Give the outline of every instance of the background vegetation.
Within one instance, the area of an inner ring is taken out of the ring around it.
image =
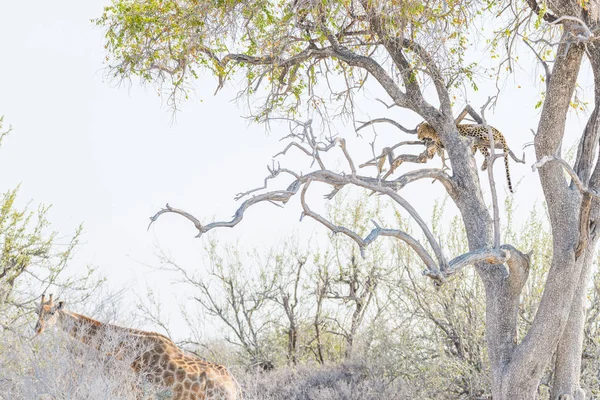
[[[485,339],[485,299],[482,286],[472,269],[465,269],[454,279],[439,288],[420,273],[424,267],[407,247],[390,240],[377,242],[362,258],[353,243],[339,234],[323,247],[321,239],[302,244],[292,238],[278,249],[244,253],[239,246],[218,243],[212,238],[206,241],[206,268],[183,265],[163,254],[159,259],[163,268],[172,271],[172,279],[188,286],[193,294],[184,306],[191,334],[181,345],[202,357],[230,366],[242,386],[246,399],[356,399],[407,398],[456,399],[491,398]],[[133,397],[132,384],[144,386],[149,399],[162,397],[130,373],[129,366],[73,341],[60,331],[33,338],[32,322],[35,317],[36,295],[52,284],[74,301],[70,308],[84,309],[103,320],[116,318],[102,301],[94,300],[95,311],[77,302],[99,289],[101,282],[92,274],[64,280],[61,275],[78,238],[77,234],[67,246],[57,244],[56,233],[46,233],[49,224],[43,215],[14,209],[15,190],[5,194],[2,211],[12,219],[2,237],[3,260],[21,259],[21,272],[3,276],[2,325],[0,354],[0,398],[127,399]],[[505,204],[508,214],[505,239],[532,252],[532,269],[521,302],[519,323],[525,332],[536,310],[551,255],[551,238],[543,220],[544,205],[534,207],[526,220],[514,220],[515,210],[510,201]],[[329,218],[364,235],[371,221],[394,218],[409,232],[411,227],[398,212],[363,193],[346,193],[328,209]],[[584,383],[593,396],[600,395],[598,317],[600,313],[600,279],[596,277],[590,289],[583,371]],[[441,215],[445,205],[440,200],[433,211],[433,228],[448,253],[457,254],[466,248],[466,237],[459,219]],[[203,337],[196,315],[203,313],[208,317],[203,323],[219,327],[213,338]],[[540,398],[547,398],[552,376],[548,372],[539,390]],[[145,316],[160,324],[160,316],[149,312],[157,304],[141,304]]]

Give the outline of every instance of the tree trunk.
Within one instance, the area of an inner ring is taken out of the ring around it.
[[[583,275],[582,271],[583,261],[575,262],[575,248],[579,239],[578,222],[582,196],[577,189],[569,187],[564,177],[562,166],[557,163],[547,163],[538,170],[547,205],[553,234],[553,256],[544,291],[537,314],[531,327],[522,343],[515,347],[512,356],[501,360],[507,364],[492,363],[494,381],[502,375],[502,383],[494,382],[494,399],[534,399],[540,379],[557,346],[568,320],[575,291]],[[576,83],[583,52],[582,47],[572,44],[565,55],[566,46],[562,44],[557,52],[564,55],[557,58],[550,81],[535,140],[536,154],[539,160],[544,156],[559,154],[565,127],[566,117],[569,105]],[[491,359],[495,344],[488,339]],[[501,315],[506,319],[511,309]]]
[[[558,399],[560,395],[572,395],[574,400],[585,400],[585,393],[580,386],[581,358],[584,335],[585,311],[585,303],[587,291],[587,284],[589,280],[595,252],[594,250],[596,242],[595,240],[592,245],[587,249],[584,256],[578,260],[583,264],[578,285],[572,303],[567,324],[560,339],[556,352],[556,360],[554,370],[554,379],[551,394],[551,399]]]
[[[589,234],[589,227],[595,225],[600,213],[598,202],[591,198],[591,210],[589,218],[585,212],[580,212],[580,235],[584,234],[589,236],[585,251],[579,259],[583,264],[579,281],[571,307],[568,321],[557,348],[554,375],[551,398],[555,399],[562,395],[570,395],[576,400],[585,400],[585,392],[580,388],[581,358],[584,338],[585,308],[587,288],[591,273],[598,238],[594,230]],[[588,121],[580,144],[574,169],[583,183],[596,190],[600,187],[600,164],[593,165],[597,154],[598,140],[600,136],[600,49],[593,47],[589,51],[594,76],[595,90],[595,108]],[[578,240],[581,244],[582,237]]]

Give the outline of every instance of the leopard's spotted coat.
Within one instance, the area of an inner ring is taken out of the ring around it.
[[[428,143],[427,149],[428,157],[431,158],[436,154],[443,156],[444,147],[439,138],[436,132],[428,122],[422,122],[417,129],[417,134],[419,139]],[[474,138],[479,139],[487,143],[489,139],[487,127],[483,125],[469,124],[462,124],[457,125],[458,131],[461,135]],[[509,170],[509,164],[508,159],[509,153],[509,149],[505,139],[501,132],[495,128],[491,127],[493,135],[494,143],[501,143],[504,153],[504,159],[507,181],[510,192],[513,193],[512,185]],[[485,160],[482,166],[482,170],[487,169],[487,158],[489,155],[489,150],[487,146],[475,143],[473,146],[473,154],[478,150],[484,155]]]

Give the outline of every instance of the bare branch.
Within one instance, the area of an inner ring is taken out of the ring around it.
[[[173,213],[178,214],[182,216],[191,221],[198,230],[202,231],[203,227],[199,220],[189,213],[185,211],[172,207],[167,203],[164,209],[159,210],[154,216],[150,217],[151,222],[149,224],[147,229],[149,230],[151,226],[162,214],[169,213]]]
[[[305,197],[306,192],[312,180],[308,180],[304,186],[301,195],[301,204],[303,209],[303,213],[301,218],[305,216],[311,217],[328,228],[335,234],[342,233],[354,240],[358,245],[362,256],[364,257],[364,248],[366,244],[358,234],[347,228],[340,226],[335,225],[331,222],[319,214],[315,212],[311,211],[306,202]]]
[[[287,173],[291,175],[298,180],[299,175],[288,169],[273,165],[273,167],[269,167],[267,164],[267,168],[270,173],[271,174],[264,179],[264,183],[262,187],[258,187],[245,192],[241,192],[237,194],[234,198],[236,201],[254,192],[266,189],[268,184],[268,181],[277,177],[281,173]]]
[[[416,128],[411,130],[411,129],[406,128],[397,122],[389,118],[377,118],[366,122],[360,121],[356,121],[362,124],[361,126],[356,129],[357,132],[362,129],[373,124],[378,123],[388,123],[393,125],[404,132],[410,134],[416,134]]]
[[[455,119],[455,123],[456,125],[460,124],[460,122],[464,119],[468,112],[468,108],[466,106],[461,112]]]
[[[245,201],[239,208],[231,221],[214,222],[206,225],[202,225],[199,220],[189,213],[179,209],[171,207],[168,203],[165,208],[158,211],[154,216],[150,217],[151,221],[147,229],[163,214],[168,213],[173,213],[178,214],[191,221],[199,232],[195,237],[198,237],[212,229],[220,227],[233,227],[239,223],[243,218],[244,213],[246,209],[255,204],[266,201],[271,202],[280,202],[284,204],[297,192],[299,185],[295,185],[293,184],[299,181],[295,181],[286,191],[275,191],[255,196]]]
[[[378,236],[382,236],[395,237],[405,242],[414,250],[424,263],[433,276],[439,277],[443,280],[441,273],[436,263],[423,246],[414,238],[405,232],[395,229],[386,229],[382,228],[374,221],[372,221],[375,227],[364,240],[365,247],[376,240]]]
[[[547,62],[544,60],[542,58],[529,42],[529,41],[524,38],[523,41],[533,52],[538,60],[542,65],[544,69],[546,78],[545,77],[546,91],[548,91],[551,77],[551,72]]]
[[[484,124],[483,118],[469,105],[466,105],[465,108],[471,117],[479,124]]]
[[[439,181],[444,187],[450,196],[454,196],[454,183],[451,177],[442,170],[440,169],[419,169],[407,173],[392,181],[395,185],[395,190],[400,190],[405,186],[410,183],[418,180],[430,178]]]
[[[401,164],[405,162],[418,163],[426,163],[429,157],[428,155],[429,153],[427,149],[419,155],[407,154],[402,154],[394,158],[391,163],[390,170],[381,178],[384,180],[388,178]]]
[[[382,100],[378,98],[375,99],[375,100],[381,103],[388,109],[390,109],[397,106],[397,105],[393,103],[389,105],[387,104]]]
[[[570,21],[577,22],[580,26],[580,33],[576,37],[582,40],[588,40],[594,38],[594,34],[587,25],[584,21],[579,18],[572,16],[565,15],[560,17],[554,21],[550,22],[550,25],[554,25],[559,23],[563,21]]]
[[[303,147],[299,144],[295,142],[290,142],[283,150],[273,156],[274,159],[280,155],[285,155],[290,148],[292,147],[296,147],[302,151],[309,156],[312,157],[313,155],[312,153]]]
[[[371,159],[360,165],[359,164],[359,168],[362,168],[366,166],[376,166],[380,159],[381,158],[388,155],[388,154],[392,154],[391,152],[395,149],[401,146],[406,145],[423,145],[426,143],[422,141],[402,141],[404,142],[400,142],[395,145],[391,147],[389,147],[389,152],[382,154]]]
[[[419,226],[424,233],[430,244],[438,260],[438,262],[443,268],[447,263],[440,247],[436,240],[424,221],[410,203],[389,187],[383,187],[381,188],[375,188],[376,191],[388,196],[407,211]],[[355,180],[354,185],[365,187],[363,183]],[[373,189],[370,186],[369,189]]]
[[[485,110],[492,100],[492,97],[488,97],[488,99],[481,109],[481,116],[488,133],[488,137],[490,149],[487,159],[487,169],[491,195],[492,197],[493,216],[494,236],[494,249],[499,249],[500,245],[500,224],[499,209],[496,188],[493,173],[493,164],[496,159],[495,154],[495,145],[492,128],[487,123],[485,119]]]
[[[508,251],[501,249],[481,249],[469,252],[457,257],[450,261],[447,269],[443,272],[446,277],[451,276],[467,265],[472,265],[484,262],[490,264],[503,264],[509,260],[511,255]],[[507,269],[506,273],[507,277],[509,273]]]
[[[535,171],[543,166],[548,162],[556,162],[561,165],[570,177],[577,188],[582,194],[588,194],[596,199],[600,199],[600,195],[593,189],[588,188],[579,178],[578,176],[568,163],[563,159],[557,155],[548,155],[543,157],[538,161],[532,165],[532,171]]]
[[[346,143],[345,139],[341,138],[342,139],[336,139],[337,143],[339,143],[340,147],[343,151],[344,155],[348,162],[351,169],[353,177],[354,176],[356,176],[356,169],[351,157],[348,152],[346,147]]]

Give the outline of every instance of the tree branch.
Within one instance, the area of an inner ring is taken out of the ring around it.
[[[362,129],[373,124],[378,123],[389,123],[393,125],[402,131],[409,134],[416,134],[416,128],[411,130],[411,129],[406,128],[397,122],[389,118],[376,118],[366,122],[360,121],[356,121],[362,124],[361,126],[356,129],[357,132]]]
[[[537,15],[539,15],[541,11],[541,10],[536,0],[526,0],[533,13]],[[556,21],[557,17],[547,12],[546,11],[543,15],[543,19],[546,21],[551,23]]]
[[[320,28],[325,32],[328,39],[332,46],[331,55],[337,57],[349,65],[362,68],[369,72],[381,85],[392,99],[396,105],[410,109],[414,108],[410,100],[404,92],[402,92],[398,86],[381,65],[372,58],[354,53],[347,48],[341,45],[335,37],[323,23]]]
[[[468,265],[473,265],[484,262],[490,264],[503,264],[509,260],[511,256],[510,252],[503,249],[485,249],[485,248],[466,253],[455,258],[449,262],[448,267],[443,273],[447,277],[452,275],[459,271],[462,268]],[[509,271],[505,270],[507,276],[509,275]]]
[[[271,202],[280,202],[284,204],[296,193],[300,186],[293,186],[296,181],[285,191],[275,191],[255,196],[248,200],[244,201],[235,214],[231,221],[226,221],[214,222],[206,225],[202,225],[199,220],[189,213],[185,211],[172,207],[168,204],[162,209],[157,212],[154,216],[150,217],[151,221],[147,229],[162,215],[168,213],[174,213],[182,216],[191,221],[199,232],[195,237],[200,237],[205,233],[212,229],[220,227],[233,227],[239,223],[243,218],[244,212],[251,206],[258,203],[266,201]]]
[[[493,215],[494,237],[494,249],[499,249],[500,243],[500,224],[499,209],[496,188],[493,173],[493,164],[496,158],[495,155],[495,144],[492,129],[487,123],[485,116],[485,110],[492,100],[492,97],[488,97],[488,99],[481,109],[481,116],[483,121],[483,125],[487,130],[490,149],[487,159],[487,167],[488,177],[492,199]]]
[[[580,180],[578,176],[568,163],[563,159],[557,155],[548,155],[543,157],[538,161],[532,165],[532,171],[536,172],[535,171],[543,166],[549,162],[555,162],[561,165],[570,177],[577,188],[582,194],[588,194],[598,200],[600,196],[595,189],[591,189]]]
[[[547,62],[544,60],[542,58],[529,42],[529,41],[524,38],[523,41],[532,51],[538,60],[542,65],[544,69],[546,78],[545,80],[546,90],[547,92],[548,90],[551,77],[551,72]]]
[[[441,169],[419,169],[407,173],[390,182],[395,183],[394,188],[397,191],[401,189],[408,184],[418,180],[430,178],[439,181],[443,185],[447,192],[452,197],[455,193],[454,182],[450,176]]]
[[[346,142],[344,138],[339,138],[335,140],[339,144],[348,163],[352,172],[352,176],[356,176],[356,169],[351,157],[347,150],[346,146]]]

